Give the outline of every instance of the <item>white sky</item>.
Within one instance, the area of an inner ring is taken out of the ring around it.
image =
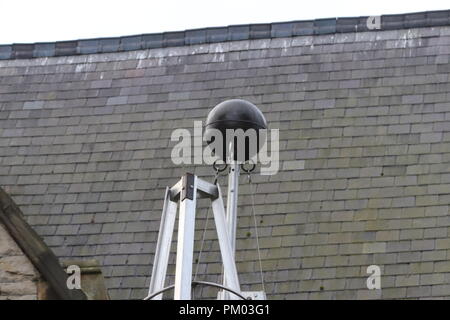
[[[72,1],[62,0],[0,0],[0,44],[40,42],[103,37],[108,37],[181,30],[238,24],[265,23],[335,17],[352,17],[450,9],[450,0],[334,0],[298,0],[294,1],[276,0],[223,0],[219,1],[193,0],[178,1],[168,0],[108,0],[76,0]]]

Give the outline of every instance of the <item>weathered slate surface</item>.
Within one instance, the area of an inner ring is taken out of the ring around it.
[[[45,57],[120,52],[154,48],[176,47],[186,45],[216,43],[240,40],[251,40],[265,38],[280,38],[305,35],[318,35],[339,33],[362,32],[373,30],[374,17],[370,17],[370,23],[368,24],[369,17],[330,18],[305,21],[295,21],[260,24],[238,25],[211,28],[138,35],[120,37],[63,41],[52,43],[38,43],[22,44],[0,45],[0,59],[24,59]],[[440,11],[417,12],[405,14],[379,16],[379,26],[383,30],[446,26],[450,25],[450,10],[438,10]]]
[[[253,176],[266,288],[270,298],[432,298],[450,297],[449,227],[450,179],[450,83],[450,26],[413,29],[256,39],[112,53],[0,61],[0,185],[4,186],[22,209],[29,222],[60,258],[94,258],[100,260],[111,298],[143,298],[147,293],[165,186],[172,186],[186,170],[212,180],[212,168],[205,166],[176,167],[170,160],[170,134],[176,128],[193,128],[193,120],[204,120],[210,108],[225,99],[241,97],[254,103],[264,111],[271,128],[280,128],[281,168],[277,176]],[[250,188],[242,176],[237,247],[237,261],[244,290],[259,290],[260,282],[251,208]],[[221,269],[218,245],[210,222],[199,270],[199,278],[217,282]],[[382,293],[372,293],[366,289],[367,267],[374,264],[382,269]],[[200,210],[196,247],[198,253],[206,210]],[[204,290],[205,295],[214,296],[214,290]],[[226,188],[226,178],[219,181]]]

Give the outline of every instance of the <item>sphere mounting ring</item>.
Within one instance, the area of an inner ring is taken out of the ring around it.
[[[253,161],[249,160],[241,164],[241,170],[246,173],[249,174],[255,170],[256,166],[256,165]],[[246,168],[246,165],[251,165],[250,167]]]
[[[216,159],[213,164],[213,166],[214,170],[218,173],[225,171],[227,169],[228,165],[227,163],[223,163],[219,164],[216,162],[221,161],[220,159]],[[219,166],[222,165],[222,167]]]

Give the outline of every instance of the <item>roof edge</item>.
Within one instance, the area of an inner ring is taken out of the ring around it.
[[[441,10],[439,11],[432,11],[375,16],[380,18],[380,24],[375,28],[368,28],[368,22],[369,16],[334,18],[283,22],[225,26],[169,32],[135,35],[119,37],[83,39],[78,40],[34,43],[20,43],[0,45],[0,60],[28,59],[32,58],[66,56],[89,54],[118,52],[192,45],[233,41],[315,35],[321,35],[338,33],[361,32],[444,26],[450,26],[450,10]]]
[[[42,239],[25,220],[22,212],[9,195],[0,187],[0,221],[25,254],[47,282],[59,299],[68,300],[87,300],[86,296],[82,290],[69,290],[66,285],[68,276],[60,264],[58,259],[53,252],[45,243]]]

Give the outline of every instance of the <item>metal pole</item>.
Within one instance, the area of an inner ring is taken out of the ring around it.
[[[239,180],[240,170],[240,166],[238,162],[234,160],[233,147],[232,142],[229,149],[230,158],[230,169],[228,179],[228,184],[227,203],[226,212],[227,232],[230,240],[231,250],[233,258],[235,258],[236,242],[237,215],[238,193]],[[230,284],[224,271],[223,276],[223,283],[227,288]],[[227,292],[223,292],[224,298],[226,300],[231,298],[231,295]]]
[[[196,206],[197,182],[196,176],[188,173],[183,178],[181,194],[180,199],[181,203],[180,208],[178,235],[175,279],[175,285],[174,300],[190,300],[191,298],[192,269],[194,242]]]
[[[158,237],[153,267],[151,280],[149,288],[149,295],[164,288],[164,284],[166,276],[172,238],[177,211],[177,203],[170,200],[170,189],[166,188],[165,198]],[[161,294],[154,297],[155,300],[161,300],[163,296]]]
[[[227,229],[228,233],[231,243],[232,252],[234,257],[236,246],[236,238],[237,216],[238,192],[240,170],[240,166],[236,161],[232,161],[230,165],[230,170],[228,180],[228,188],[226,213],[227,225]]]
[[[219,186],[218,187],[219,197],[212,202],[212,206],[213,210],[216,228],[219,241],[220,249],[224,268],[223,269],[224,278],[229,287],[236,291],[240,292],[240,288],[238,276],[235,262],[233,250],[232,251],[229,235],[226,229],[227,228],[225,216],[225,212],[223,204],[222,198]],[[228,292],[223,291],[224,298],[228,299],[233,298],[237,298],[237,296],[233,295]]]

